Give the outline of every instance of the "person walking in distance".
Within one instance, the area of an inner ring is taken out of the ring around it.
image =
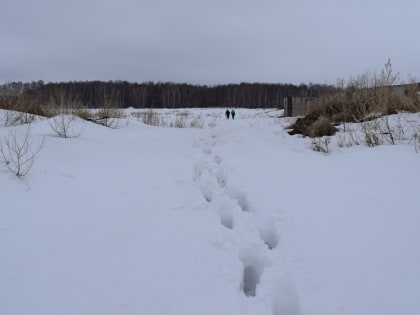
[[[231,110],[232,120],[234,120],[236,113],[234,109],[232,108]]]
[[[228,108],[225,113],[226,118],[229,119],[230,115],[230,112]]]

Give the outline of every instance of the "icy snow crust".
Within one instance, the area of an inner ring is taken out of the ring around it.
[[[153,127],[129,115],[114,130],[78,119],[72,127],[82,130],[79,137],[67,139],[57,137],[45,119],[39,119],[30,127],[34,143],[45,137],[44,147],[27,177],[20,179],[10,173],[3,164],[0,169],[0,314],[19,315],[194,314],[266,314],[309,315],[362,314],[371,315],[420,314],[420,209],[419,194],[420,156],[409,141],[372,148],[357,146],[342,149],[332,144],[329,155],[312,152],[309,139],[288,135],[284,129],[290,119],[279,119],[280,111],[238,109],[235,121],[224,119],[223,109],[193,109],[189,114],[202,116],[205,122],[203,129]],[[6,136],[11,128],[23,134],[27,126],[1,127],[0,136]],[[158,110],[164,116],[176,115],[172,110]],[[418,115],[411,115],[411,119],[419,126]]]

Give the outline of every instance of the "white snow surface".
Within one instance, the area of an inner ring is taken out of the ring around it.
[[[235,120],[225,120],[222,109],[188,109],[190,115],[203,117],[204,129],[148,126],[129,114],[115,130],[77,119],[72,126],[80,136],[66,139],[56,136],[46,119],[38,119],[31,126],[30,132],[34,145],[45,139],[44,145],[29,174],[23,178],[15,177],[2,163],[0,172],[0,315],[88,315],[219,314],[333,315],[337,314],[370,315],[420,315],[420,156],[410,141],[370,148],[361,145],[342,149],[332,142],[329,155],[311,151],[309,139],[288,135],[285,129],[292,119],[279,117],[282,112],[271,109],[238,109]],[[28,126],[5,127],[1,125],[0,136],[6,137],[11,129],[22,135]],[[155,110],[166,117],[174,117],[176,110]],[[419,126],[418,114],[407,114],[411,121]]]

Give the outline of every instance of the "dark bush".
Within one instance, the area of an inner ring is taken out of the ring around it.
[[[331,121],[331,119],[320,111],[314,111],[304,117],[296,119],[298,120],[288,128],[293,129],[289,133],[290,135],[301,134],[305,136],[313,137],[317,137],[328,136],[334,135],[337,130]]]
[[[324,116],[319,116],[317,120],[311,124],[308,130],[308,135],[313,138],[318,137],[329,136],[334,135],[337,130],[328,117]]]

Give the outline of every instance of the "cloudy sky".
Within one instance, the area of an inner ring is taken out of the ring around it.
[[[348,79],[368,71],[379,72],[390,57],[394,68],[404,80],[414,77],[420,82],[420,1],[415,0],[246,0],[74,0],[0,0],[0,83],[19,80],[24,81],[43,80],[47,82],[78,80],[125,80],[134,82],[155,81],[167,81],[209,85],[245,82],[307,83],[311,82],[335,84],[338,78]]]

